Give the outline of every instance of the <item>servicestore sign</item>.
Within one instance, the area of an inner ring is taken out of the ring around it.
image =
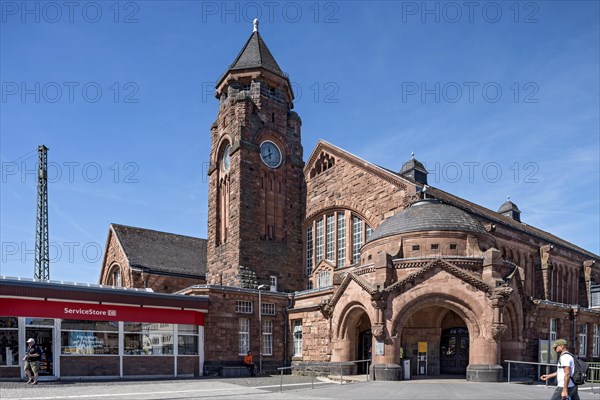
[[[17,299],[13,298],[0,298],[0,315],[5,316],[37,317],[85,320],[142,322],[170,323],[204,325],[204,313],[197,311],[158,308],[147,306],[141,307],[82,303],[46,300]]]

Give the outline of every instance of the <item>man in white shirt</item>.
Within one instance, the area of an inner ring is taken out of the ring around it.
[[[543,381],[556,377],[557,379],[557,387],[553,394],[551,400],[580,400],[577,387],[571,379],[575,367],[573,357],[568,353],[567,342],[565,339],[558,339],[553,343],[553,347],[558,356],[557,372],[551,374],[543,375],[539,378]]]

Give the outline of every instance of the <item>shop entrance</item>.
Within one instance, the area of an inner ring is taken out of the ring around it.
[[[40,377],[49,376],[54,376],[54,365],[53,344],[54,327],[27,327],[25,338],[32,338],[36,341],[36,345],[40,347],[43,351],[40,363],[40,367],[38,373]]]

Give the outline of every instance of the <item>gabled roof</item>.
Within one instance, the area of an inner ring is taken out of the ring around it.
[[[111,228],[122,248],[132,268],[139,268],[149,272],[164,274],[186,275],[200,278],[205,276],[207,260],[206,251],[206,240],[193,237],[116,224],[111,224]]]
[[[411,186],[421,186],[413,181],[402,176],[394,172],[367,161],[359,157],[324,140],[320,139],[317,143],[313,151],[306,162],[304,169],[305,175],[312,168],[317,158],[322,151],[341,157],[355,165],[359,166],[366,170],[395,185],[402,189],[406,188],[407,184]]]
[[[216,87],[218,87],[227,74],[232,71],[261,68],[271,72],[283,78],[288,79],[286,75],[280,68],[258,31],[254,31],[232,64],[219,80]]]

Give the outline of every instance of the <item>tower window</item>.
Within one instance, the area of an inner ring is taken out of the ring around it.
[[[431,250],[438,250],[439,246],[439,244],[431,244]]]
[[[456,250],[457,246],[456,244],[450,244],[449,246],[450,250]]]
[[[412,248],[413,251],[417,251],[420,250],[420,245],[413,245]]]
[[[275,122],[275,113],[272,113],[272,122]]]

